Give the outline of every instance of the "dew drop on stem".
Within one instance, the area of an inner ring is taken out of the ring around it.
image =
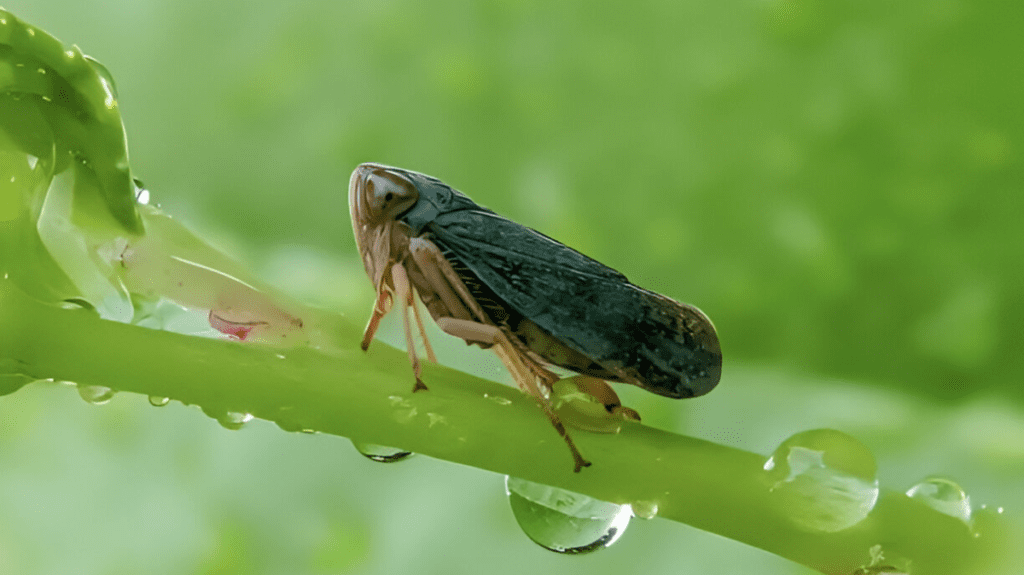
[[[216,420],[220,425],[226,429],[234,431],[241,429],[247,423],[253,419],[253,415],[249,413],[216,408],[202,407],[203,412],[208,416]]]
[[[797,526],[808,531],[835,532],[849,528],[865,519],[877,501],[879,494],[875,459],[868,448],[851,436],[835,430],[819,429],[799,433],[784,441],[764,465],[765,477],[773,505],[780,514],[788,518]]]
[[[960,520],[966,524],[970,525],[972,512],[970,498],[960,486],[951,480],[939,477],[930,477],[912,487],[905,493],[910,497],[919,501],[935,510]]]
[[[76,387],[81,398],[87,402],[96,405],[102,405],[108,403],[112,398],[116,392],[108,387],[93,385],[86,385],[78,384]]]
[[[218,417],[218,422],[225,428],[231,430],[238,430],[254,418],[251,414],[242,412],[235,412],[227,411],[223,417]]]
[[[169,397],[164,397],[151,395],[147,398],[150,404],[155,407],[161,407],[165,406],[169,403],[170,399]]]
[[[406,460],[414,453],[397,448],[375,444],[352,441],[353,445],[360,454],[373,461],[381,463],[393,463]]]
[[[622,534],[628,525],[633,512],[630,505],[620,505],[597,500],[584,495],[512,477],[506,477],[506,491],[513,514],[525,534],[538,545],[555,552],[569,554],[580,554],[592,552],[612,545]]]

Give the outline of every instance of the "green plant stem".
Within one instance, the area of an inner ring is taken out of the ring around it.
[[[411,450],[425,455],[563,488],[612,502],[657,502],[658,515],[755,546],[827,573],[848,574],[867,562],[869,548],[877,544],[911,561],[915,574],[976,572],[979,556],[991,555],[998,536],[973,537],[964,524],[899,493],[883,491],[873,512],[857,526],[838,533],[810,533],[796,528],[771,505],[762,467],[763,456],[631,423],[614,436],[574,431],[579,448],[595,465],[574,475],[568,450],[530,398],[513,389],[435,365],[425,364],[424,378],[431,390],[414,394],[406,354],[378,343],[367,353],[358,350],[359,330],[339,321],[343,339],[354,342],[352,348],[328,354],[304,347],[290,349],[187,336],[103,320],[90,311],[66,309],[34,300],[9,281],[0,280],[0,366],[7,365],[34,379],[46,378],[170,398],[208,408],[247,412],[291,430],[308,429]]]

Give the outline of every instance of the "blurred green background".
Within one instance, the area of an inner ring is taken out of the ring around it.
[[[809,0],[706,3],[486,2],[265,3],[134,0],[116,2],[8,1],[5,8],[103,62],[116,79],[135,173],[152,191],[156,203],[297,296],[364,322],[374,297],[351,238],[346,193],[349,172],[361,161],[379,161],[436,175],[498,212],[550,235],[620,270],[640,285],[697,305],[715,319],[727,362],[721,387],[703,399],[677,403],[629,389],[622,394],[653,425],[768,454],[791,433],[820,426],[840,429],[863,440],[879,458],[882,488],[904,490],[932,473],[952,478],[978,503],[1005,507],[1012,518],[1024,503],[1024,336],[1023,43],[1024,4],[948,0],[842,3]],[[160,409],[124,393],[105,406],[86,405],[71,388],[37,383],[0,400],[0,574],[357,573],[518,573],[578,569],[593,573],[808,573],[782,559],[675,523],[636,520],[617,545],[588,557],[562,557],[540,549],[521,534],[507,506],[501,477],[421,457],[392,467],[370,463],[340,438],[289,434],[258,420],[234,433],[179,403]],[[491,356],[438,337],[444,363],[495,378]],[[384,340],[400,341],[390,322]]]

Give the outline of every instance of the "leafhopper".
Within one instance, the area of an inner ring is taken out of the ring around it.
[[[721,372],[721,351],[714,325],[699,309],[634,285],[624,275],[536,231],[494,213],[438,179],[421,173],[367,162],[355,168],[350,180],[349,203],[355,238],[365,269],[377,291],[376,301],[362,341],[362,349],[367,350],[384,315],[396,304],[402,315],[409,358],[415,380],[413,391],[426,389],[415,349],[413,323],[423,340],[428,358],[436,362],[414,299],[417,295],[438,326],[446,333],[495,351],[522,390],[533,396],[571,450],[575,472],[591,464],[579,452],[549,401],[550,387],[560,377],[550,370],[553,365],[602,381],[629,383],[668,398],[686,398],[704,395],[717,385]],[[613,391],[605,384],[606,391],[595,390],[610,411],[622,409]]]

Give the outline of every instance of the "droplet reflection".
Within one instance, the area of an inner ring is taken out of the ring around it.
[[[587,553],[610,546],[622,535],[629,523],[632,513],[630,506],[609,503],[576,493],[511,477],[506,477],[506,490],[512,511],[518,523],[528,537],[542,547],[559,553],[574,554]]]

